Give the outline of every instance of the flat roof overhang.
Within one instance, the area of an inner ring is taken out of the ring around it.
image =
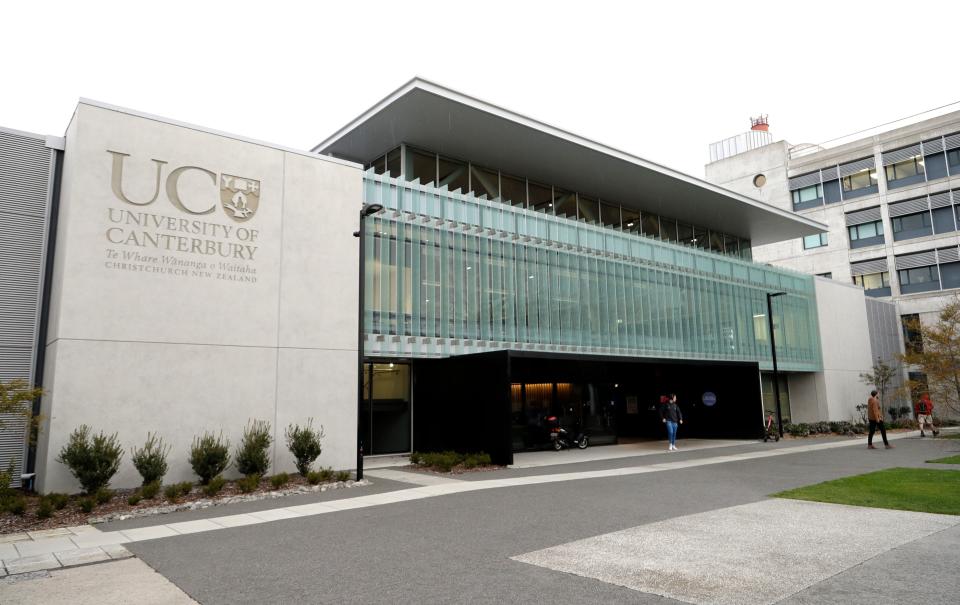
[[[572,134],[416,77],[314,148],[314,152],[362,163],[368,162],[403,143],[513,174],[632,207],[749,239],[756,246],[825,232],[828,226],[643,159]]]

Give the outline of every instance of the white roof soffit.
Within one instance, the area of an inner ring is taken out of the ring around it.
[[[827,231],[826,225],[741,195],[696,178],[578,136],[416,77],[314,148],[313,152],[366,163],[403,143],[484,166],[614,202],[749,239],[757,246]]]

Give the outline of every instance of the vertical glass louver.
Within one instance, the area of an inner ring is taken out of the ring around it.
[[[759,361],[762,368],[771,366],[765,293],[784,290],[788,295],[774,299],[778,363],[784,370],[815,371],[821,366],[813,283],[810,277],[701,250],[529,210],[369,171],[364,176],[365,202],[382,204],[386,210],[366,219],[365,324],[370,355],[442,356],[512,348],[541,351],[667,358]]]

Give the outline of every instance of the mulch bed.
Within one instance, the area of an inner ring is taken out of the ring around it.
[[[456,465],[448,472],[436,467],[427,466],[421,465],[411,464],[401,468],[427,474],[442,475],[452,475],[468,473],[482,472],[486,472],[504,469],[506,466],[496,465],[483,465],[471,467],[466,467],[462,465]]]
[[[206,496],[199,485],[195,485],[189,495],[177,497],[175,503],[168,500],[161,489],[157,496],[150,500],[142,500],[136,505],[127,504],[127,498],[138,490],[132,489],[117,489],[110,501],[96,506],[90,513],[82,512],[79,503],[86,496],[74,495],[62,510],[54,510],[51,516],[45,519],[38,518],[37,513],[40,496],[36,494],[24,494],[26,501],[26,513],[18,516],[8,512],[0,513],[0,535],[20,532],[59,528],[101,522],[109,518],[116,518],[120,515],[143,516],[150,509],[174,504],[188,508],[190,504],[205,501],[213,505],[226,502],[239,496],[248,497],[266,496],[278,497],[313,491],[319,491],[345,485],[332,480],[315,486],[309,484],[306,479],[298,475],[291,475],[288,483],[277,491],[273,488],[268,477],[262,479],[257,489],[248,493],[241,492],[234,481],[228,481],[216,496]],[[155,514],[162,514],[171,510],[160,510]]]

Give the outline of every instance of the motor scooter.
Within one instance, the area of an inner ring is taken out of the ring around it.
[[[575,446],[580,449],[586,449],[589,444],[589,437],[581,430],[577,427],[574,431],[568,431],[560,425],[557,416],[550,416],[546,420],[550,425],[550,436],[553,446],[556,451],[563,449],[571,448]]]
[[[778,442],[780,438],[778,427],[774,422],[774,413],[768,410],[766,420],[764,424],[764,443],[771,440],[777,442]]]

